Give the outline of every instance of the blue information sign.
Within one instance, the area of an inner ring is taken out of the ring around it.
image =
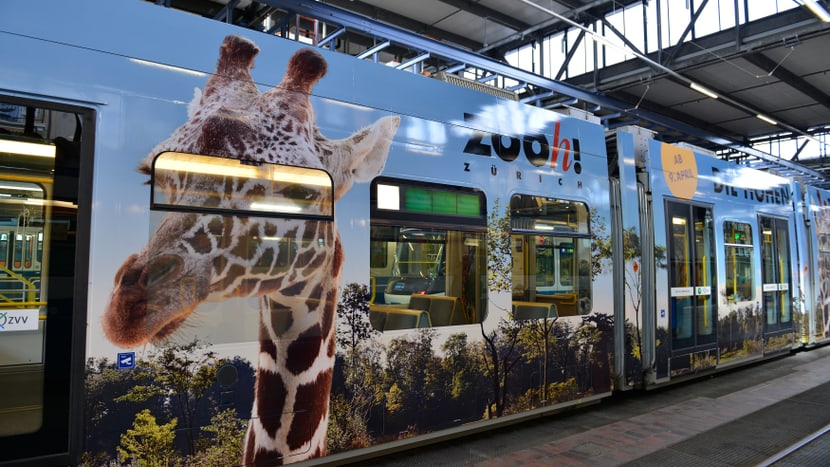
[[[117,369],[130,369],[135,367],[135,352],[126,352],[122,353],[118,353],[117,360]]]

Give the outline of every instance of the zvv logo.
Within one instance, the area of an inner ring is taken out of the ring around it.
[[[4,332],[31,330],[38,330],[38,310],[34,309],[35,310],[11,310],[0,312],[0,332]]]

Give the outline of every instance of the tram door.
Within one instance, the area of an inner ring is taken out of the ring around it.
[[[667,217],[669,237],[668,245],[670,305],[670,322],[673,351],[683,351],[703,346],[707,347],[716,344],[716,318],[715,301],[712,293],[716,288],[714,282],[715,278],[714,243],[711,208],[707,207],[676,202],[667,202]]]
[[[17,465],[35,457],[44,465],[68,465],[78,463],[69,458],[77,440],[70,442],[72,413],[81,407],[83,356],[83,332],[85,302],[86,262],[75,259],[86,256],[88,249],[79,250],[78,232],[87,230],[78,223],[79,171],[82,132],[86,139],[94,126],[94,112],[86,109],[0,96],[0,262],[0,465],[5,461]]]
[[[762,250],[763,311],[765,319],[764,330],[766,334],[785,333],[792,331],[792,307],[790,282],[790,258],[788,224],[787,220],[783,219],[764,216],[760,216],[759,220],[762,239]]]

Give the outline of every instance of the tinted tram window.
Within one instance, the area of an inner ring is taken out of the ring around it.
[[[237,159],[173,152],[163,152],[154,160],[153,175],[152,208],[160,209],[229,212],[238,215],[293,217],[333,218],[333,185],[330,175],[323,170],[274,164],[258,164]],[[245,184],[247,189],[218,192],[212,188],[231,178],[237,183]],[[195,175],[206,181],[201,184],[206,188],[200,191],[198,186],[189,186],[187,190],[176,190],[180,180],[186,180]]]
[[[0,99],[0,450],[6,460],[35,456],[59,455],[67,452],[71,386],[81,383],[80,375],[73,378],[70,369],[74,363],[72,339],[73,323],[84,322],[85,294],[75,289],[78,221],[79,173],[82,138],[86,148],[91,148],[93,114],[90,110],[8,97]],[[87,284],[84,278],[77,278],[78,284]]]
[[[512,256],[513,270],[512,279],[514,318],[519,319],[548,318],[586,314],[591,310],[592,287],[591,266],[591,241],[589,229],[589,209],[584,203],[565,200],[525,195],[513,195],[510,205],[510,219],[512,235]]]
[[[370,318],[374,328],[382,331],[389,330],[478,323],[486,316],[486,212],[484,195],[478,191],[442,185],[415,183],[401,180],[379,179],[372,186],[371,244],[370,273],[374,289],[370,312]]]
[[[765,323],[765,332],[790,332],[793,324],[792,320],[791,277],[788,224],[786,219],[759,216],[759,226],[761,234],[761,258],[763,305],[766,318]]]
[[[672,332],[672,350],[688,349],[695,347],[711,347],[716,344],[717,334],[717,302],[711,291],[717,290],[716,279],[714,229],[710,207],[693,205],[674,201],[666,201],[667,220],[670,309],[670,324]]]
[[[750,224],[728,221],[724,223],[724,255],[726,263],[726,294],[728,302],[749,301],[754,300],[754,278],[752,233]]]

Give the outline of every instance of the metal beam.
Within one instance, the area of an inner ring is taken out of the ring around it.
[[[486,18],[505,27],[518,31],[524,31],[532,26],[510,16],[482,5],[482,4],[465,0],[438,0],[441,2],[472,14],[479,17]]]
[[[709,0],[703,0],[697,11],[693,14],[687,27],[681,35],[677,42],[677,45],[683,44],[686,38],[693,30],[696,23],[704,8],[707,4]],[[674,47],[669,53],[664,62],[668,66],[672,66],[674,58],[676,54],[680,47]],[[693,35],[693,41],[695,38]]]
[[[535,37],[531,35],[537,33],[542,36],[550,35],[556,32],[560,29],[566,29],[562,25],[567,24],[558,18],[551,18],[546,20],[493,43],[489,44],[484,48],[477,50],[480,54],[493,49],[500,48],[511,49],[518,48],[525,41],[525,37]],[[642,1],[643,0],[630,0],[622,1],[618,0],[611,2],[608,0],[594,0],[593,2],[585,4],[577,8],[567,8],[562,14],[565,18],[573,19],[578,18],[584,13],[599,8],[606,7],[609,11],[621,6],[625,7],[630,4]],[[587,14],[588,17],[604,16],[604,14],[597,15],[591,14]]]
[[[212,18],[215,20],[223,21],[227,23],[233,23],[233,12],[236,6],[239,2],[239,0],[231,0]]]
[[[570,48],[567,53],[563,62],[554,77],[557,80],[561,79],[567,70],[573,57],[579,46],[583,40],[585,35],[585,31],[580,30],[575,42]]]
[[[421,62],[422,62],[430,57],[430,53],[427,52],[419,55],[402,63],[395,68],[402,70],[411,67]]]
[[[485,83],[494,80],[499,77],[499,75],[491,74],[478,78],[476,81],[481,83]]]
[[[830,108],[830,96],[811,84],[761,53],[758,52],[745,55],[742,57],[754,65],[763,70],[768,71],[771,75],[809,97],[825,107]]]
[[[603,17],[601,21],[604,27],[608,28],[634,52],[639,54],[644,55],[644,54],[638,47],[625,37],[625,35],[621,32]]]
[[[387,40],[368,49],[362,52],[355,57],[361,59],[365,59],[365,58],[375,54],[391,45],[391,42]]]
[[[346,32],[346,28],[341,28],[331,33],[330,33],[322,39],[317,42],[317,46],[322,48],[329,44],[329,50],[335,50],[333,43],[334,39]]]
[[[333,6],[357,12],[367,18],[371,18],[375,21],[381,22],[419,33],[441,38],[458,45],[473,50],[483,47],[483,44],[452,32],[419,22],[399,14],[356,0],[327,0],[326,3]],[[299,5],[305,2],[297,1],[280,3]],[[258,0],[260,3],[275,4],[274,2]],[[361,28],[355,28],[358,30],[364,30]]]

